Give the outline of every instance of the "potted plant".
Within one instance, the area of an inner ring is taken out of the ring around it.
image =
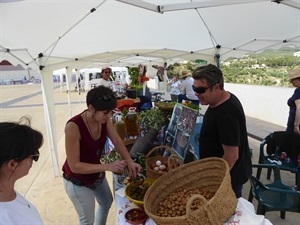
[[[157,137],[159,133],[159,131],[161,131],[165,124],[165,118],[164,114],[161,110],[157,108],[153,108],[153,109],[146,110],[141,112],[139,112],[138,120],[138,124],[140,124],[141,130],[140,135],[141,133],[140,137],[137,138],[130,151],[130,156],[131,154],[132,158],[137,158],[139,153],[140,154],[147,155],[147,154],[151,149],[157,145]]]
[[[135,98],[138,96],[143,95],[143,84],[139,82],[138,78],[139,76],[138,67],[131,67],[129,68],[128,69],[129,76],[130,78],[130,82],[129,87],[127,91],[127,95],[128,94],[131,96],[127,96],[131,98]],[[147,96],[150,92],[149,88],[146,85],[146,94]]]

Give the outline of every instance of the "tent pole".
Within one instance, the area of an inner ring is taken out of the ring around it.
[[[69,108],[69,115],[71,119],[72,116],[71,102],[70,97],[70,85],[72,77],[72,68],[68,67],[66,67],[66,79],[67,93],[66,91],[67,95],[67,99]]]
[[[53,84],[53,80],[52,71],[46,71],[40,70],[41,78],[43,102],[45,119],[48,139],[48,144],[49,146],[52,165],[54,176],[56,177],[60,176],[60,170],[57,152],[57,144],[55,116],[54,105]]]

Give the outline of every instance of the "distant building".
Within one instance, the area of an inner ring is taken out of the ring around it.
[[[16,66],[12,65],[9,61],[5,60],[4,60],[0,62],[0,85],[16,84],[33,83],[40,83],[41,79],[40,74],[36,71],[32,70],[31,68],[25,69],[19,64]]]
[[[297,57],[300,57],[300,51],[296,52],[293,54],[293,55]]]

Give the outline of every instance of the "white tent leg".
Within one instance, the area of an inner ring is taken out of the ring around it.
[[[81,92],[80,88],[81,90],[81,88],[78,82],[78,79],[82,80],[80,78],[79,72],[76,68],[75,70],[76,76],[76,83],[77,91],[80,96]]]
[[[71,119],[72,116],[72,110],[71,106],[70,93],[70,85],[72,77],[72,69],[68,67],[66,69],[66,79],[67,93],[67,97],[69,109],[69,115]]]
[[[53,80],[52,71],[40,71],[41,75],[42,93],[44,105],[44,112],[46,125],[48,140],[50,152],[51,159],[54,176],[56,177],[60,176],[60,168],[58,159],[57,148],[56,126],[55,112],[54,107]]]
[[[63,90],[63,81],[64,83],[63,78],[63,73],[60,73],[60,94]]]

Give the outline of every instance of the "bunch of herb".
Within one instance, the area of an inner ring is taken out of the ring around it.
[[[199,106],[192,103],[188,103],[186,106],[192,109],[198,110],[201,108]]]
[[[117,160],[122,160],[122,159],[121,155],[117,152],[113,150],[110,153],[106,154],[101,157],[101,162],[105,163],[109,163],[113,162]]]
[[[137,155],[137,159],[136,157],[135,162],[141,165],[142,169],[141,174],[144,174],[142,175],[146,176],[146,163],[145,165],[146,158],[145,154],[138,152]]]
[[[146,110],[139,113],[138,122],[140,124],[147,130],[151,128],[156,129],[154,130],[160,131],[165,124],[165,120],[166,121],[164,113],[158,108],[151,108],[153,109]]]

